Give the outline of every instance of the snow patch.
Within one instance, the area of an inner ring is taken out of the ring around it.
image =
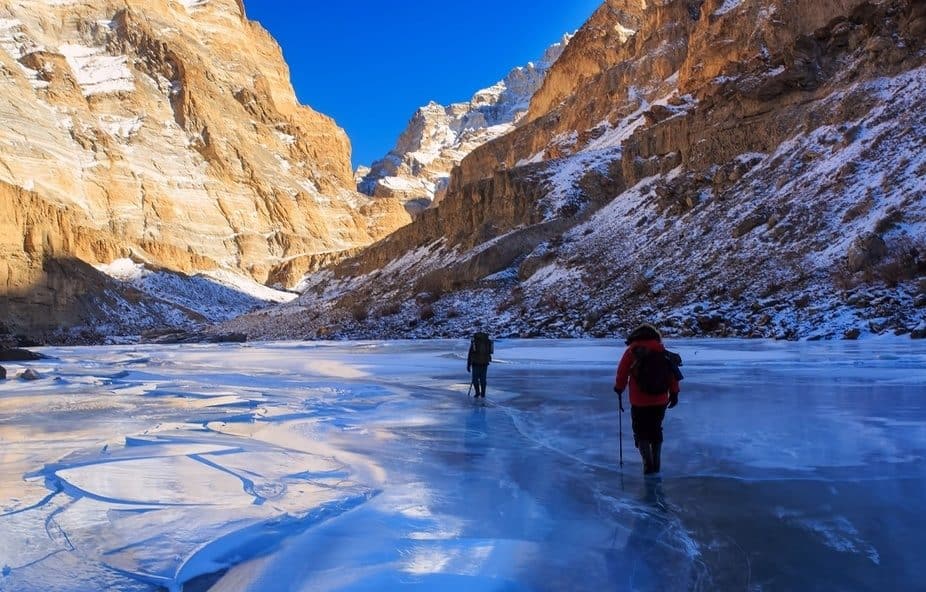
[[[96,269],[113,278],[122,281],[130,282],[138,280],[145,276],[147,271],[144,264],[134,262],[133,260],[126,258],[113,261],[109,264],[96,265]]]
[[[725,0],[723,4],[719,8],[714,11],[713,16],[720,16],[724,15],[740,6],[744,0]]]
[[[111,56],[102,54],[102,49],[73,44],[65,44],[60,47],[60,52],[66,59],[73,73],[85,96],[134,91],[134,77],[128,66],[128,56]]]
[[[290,146],[296,144],[296,137],[292,135],[283,132],[275,131],[277,136],[285,145]]]
[[[619,38],[622,43],[625,42],[637,32],[633,29],[631,29],[622,25],[621,23],[615,24],[614,29],[618,34]]]
[[[209,0],[176,0],[179,4],[183,6],[188,12],[193,12],[198,9],[205,7],[209,2]]]
[[[411,192],[421,190],[423,187],[423,183],[415,179],[411,179],[403,177],[386,177],[380,180],[380,184],[385,187],[396,191]]]
[[[26,34],[22,22],[16,19],[0,18],[0,46],[19,66],[20,70],[33,88],[37,90],[48,88],[49,83],[43,79],[40,72],[32,69],[19,62],[22,57],[43,49],[43,47],[37,43]]]
[[[109,135],[122,140],[128,140],[140,130],[144,122],[144,116],[128,117],[124,117],[108,115],[104,115],[99,118],[100,125]]]
[[[291,292],[282,291],[271,288],[257,282],[249,278],[228,270],[220,269],[201,272],[201,275],[210,278],[221,284],[233,288],[242,293],[267,302],[283,303],[291,301],[295,299],[298,295]]]

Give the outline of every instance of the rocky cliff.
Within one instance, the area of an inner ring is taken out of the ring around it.
[[[17,0],[0,3],[0,248],[0,321],[24,329],[43,329],[88,321],[85,308],[67,294],[91,292],[108,281],[104,277],[87,282],[87,273],[73,274],[73,265],[55,265],[53,261],[75,261],[97,266],[125,256],[158,268],[184,272],[214,269],[230,269],[256,280],[291,285],[316,263],[384,236],[410,219],[398,201],[365,197],[354,190],[349,140],[331,119],[297,103],[279,47],[266,31],[247,19],[239,0],[102,0],[97,2]]]
[[[263,337],[459,335],[481,325],[500,335],[599,336],[620,334],[642,319],[656,322],[672,334],[828,338],[890,333],[926,336],[926,3],[922,0],[669,0],[646,2],[608,1],[577,34],[535,95],[525,121],[504,136],[475,149],[454,171],[445,200],[409,225],[355,257],[306,278],[306,293],[288,307],[239,319],[233,326]]]
[[[417,213],[442,199],[448,186],[451,170],[466,156],[476,148],[509,132],[525,117],[534,94],[541,88],[547,73],[566,48],[571,36],[567,35],[549,47],[539,61],[515,68],[502,80],[490,87],[480,90],[467,102],[456,103],[446,106],[432,102],[417,111],[389,154],[365,171],[357,184],[360,191],[375,197],[394,197],[402,200],[411,212]]]

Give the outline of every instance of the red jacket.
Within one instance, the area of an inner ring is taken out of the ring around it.
[[[635,380],[630,371],[635,359],[633,349],[639,347],[657,351],[666,351],[661,341],[656,340],[635,341],[625,350],[618,367],[615,382],[615,388],[622,392],[630,382],[629,397],[631,405],[640,407],[665,406],[669,404],[669,393],[676,394],[680,392],[679,383],[674,374],[670,380],[670,387],[669,392],[658,395],[652,395],[641,391],[638,387]]]

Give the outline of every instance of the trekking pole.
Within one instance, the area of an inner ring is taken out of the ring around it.
[[[621,399],[622,395],[619,395],[619,457],[620,467],[623,468],[623,447],[622,426],[622,422],[623,408]]]

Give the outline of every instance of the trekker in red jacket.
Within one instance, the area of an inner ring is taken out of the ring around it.
[[[618,366],[614,389],[620,399],[620,412],[623,412],[622,393],[629,383],[629,396],[631,407],[632,427],[635,445],[640,451],[646,475],[659,473],[663,435],[662,425],[667,408],[674,408],[678,402],[680,372],[663,345],[661,335],[655,327],[645,324],[634,330],[626,341],[627,347]]]

